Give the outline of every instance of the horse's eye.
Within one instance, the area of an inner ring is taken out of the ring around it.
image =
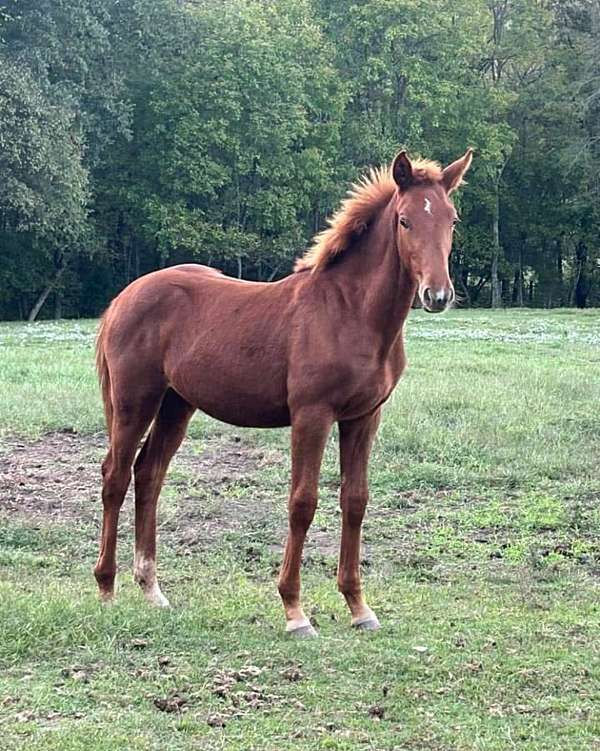
[[[399,220],[400,225],[404,228],[406,229],[410,229],[410,225],[408,221],[405,217],[400,217]]]

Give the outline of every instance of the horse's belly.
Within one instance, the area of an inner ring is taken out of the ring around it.
[[[264,403],[250,405],[247,400],[226,399],[218,400],[200,397],[196,404],[199,409],[215,419],[240,427],[271,428],[290,426],[290,415],[287,406],[276,405]]]
[[[205,363],[194,367],[187,365],[170,375],[170,383],[176,391],[194,406],[218,420],[242,427],[281,427],[289,425],[290,421],[285,380],[281,372],[272,370],[268,366],[238,369],[224,364],[217,365]]]

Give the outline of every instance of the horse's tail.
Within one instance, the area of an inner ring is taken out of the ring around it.
[[[113,418],[113,408],[111,396],[111,392],[110,375],[104,347],[104,340],[106,332],[106,328],[108,309],[102,317],[100,323],[97,334],[96,343],[96,367],[101,390],[108,434],[110,440]]]

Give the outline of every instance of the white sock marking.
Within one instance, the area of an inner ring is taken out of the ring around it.
[[[169,600],[162,594],[156,578],[156,570],[155,561],[154,561],[136,553],[134,559],[134,578],[140,585],[146,599],[151,603],[159,607],[170,607]]]

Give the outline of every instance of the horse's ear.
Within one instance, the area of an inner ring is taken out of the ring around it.
[[[450,194],[462,184],[464,176],[471,164],[473,153],[473,148],[468,148],[464,155],[449,165],[443,170],[442,183],[446,191]]]
[[[402,192],[407,190],[413,182],[413,176],[412,165],[405,150],[403,150],[397,154],[392,163],[392,177]]]

